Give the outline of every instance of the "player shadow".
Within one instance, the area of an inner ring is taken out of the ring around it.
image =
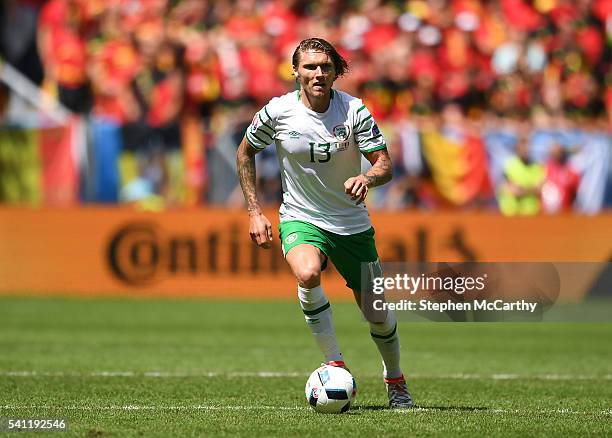
[[[492,409],[488,407],[476,406],[441,406],[419,405],[413,405],[413,411],[455,411],[470,412],[487,411]],[[353,412],[357,413],[357,412],[361,410],[368,411],[374,411],[389,410],[388,405],[360,405],[355,407]],[[408,412],[411,410],[407,410]]]

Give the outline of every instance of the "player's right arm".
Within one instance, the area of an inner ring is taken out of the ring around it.
[[[270,222],[263,213],[257,197],[256,188],[256,178],[255,155],[262,149],[256,149],[249,144],[245,135],[237,150],[236,162],[238,175],[249,215],[249,231],[251,240],[260,247],[267,249],[271,247],[272,237],[272,227]]]

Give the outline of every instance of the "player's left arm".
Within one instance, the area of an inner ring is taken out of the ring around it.
[[[391,159],[386,148],[374,151],[363,154],[373,166],[365,173],[350,178],[344,183],[345,191],[358,205],[364,201],[367,195],[369,188],[379,186],[389,182],[392,178],[392,164]]]

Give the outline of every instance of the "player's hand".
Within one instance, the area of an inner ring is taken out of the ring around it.
[[[249,233],[252,241],[262,248],[269,249],[272,245],[273,236],[271,222],[261,213],[254,213],[250,215]]]
[[[346,180],[344,184],[345,189],[345,193],[351,196],[352,200],[356,201],[356,205],[358,205],[364,201],[366,197],[368,192],[367,179],[364,175],[357,175],[359,176],[352,177]]]

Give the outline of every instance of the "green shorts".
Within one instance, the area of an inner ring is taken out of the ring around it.
[[[324,230],[314,225],[301,221],[289,221],[280,223],[279,229],[283,252],[285,256],[290,249],[300,244],[309,244],[318,248],[329,258],[346,282],[348,288],[361,291],[361,264],[365,262],[376,262],[378,258],[374,237],[375,232],[373,227],[363,232],[351,235],[341,235]],[[322,271],[326,266],[327,260],[322,267]]]

